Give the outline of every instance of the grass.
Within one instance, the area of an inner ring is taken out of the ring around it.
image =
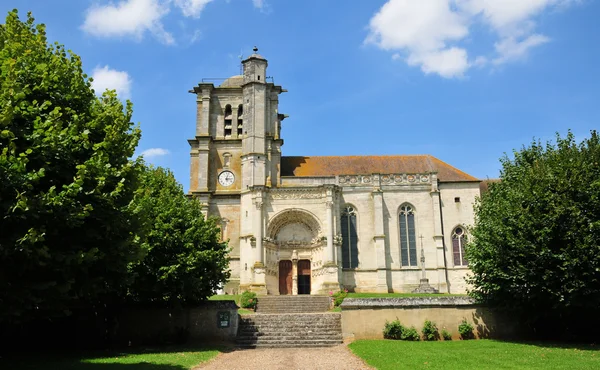
[[[383,340],[359,340],[348,345],[352,352],[366,361],[369,365],[381,370],[405,368],[418,369],[556,369],[600,369],[600,350],[592,345],[588,346],[573,346],[557,344],[539,343],[520,343],[485,340],[430,342],[414,342]]]
[[[214,301],[231,301],[229,300],[235,301],[235,302],[239,307],[241,295],[239,294],[236,295],[214,295],[208,298],[209,300]]]
[[[77,353],[41,353],[12,355],[8,358],[0,357],[0,369],[13,369],[74,370],[188,370],[217,356],[221,350],[213,348],[169,347],[164,348],[120,351],[97,351]]]

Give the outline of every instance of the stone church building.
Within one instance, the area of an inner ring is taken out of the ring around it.
[[[357,292],[410,292],[417,288],[424,274],[432,287],[442,292],[461,293],[466,289],[464,278],[468,270],[463,245],[466,240],[466,228],[474,219],[473,204],[479,193],[479,180],[430,155],[357,156],[282,156],[282,122],[287,116],[279,112],[279,96],[285,89],[267,80],[267,59],[255,53],[243,61],[243,74],[226,79],[218,86],[212,83],[199,83],[191,92],[196,94],[197,113],[195,138],[188,141],[191,147],[190,195],[200,200],[207,215],[221,219],[223,239],[228,240],[231,251],[231,278],[224,290],[229,293],[251,290],[261,294],[323,294],[345,288]]]

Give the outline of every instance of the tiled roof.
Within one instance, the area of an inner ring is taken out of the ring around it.
[[[281,158],[281,175],[301,177],[364,174],[380,173],[384,174],[399,173],[416,173],[437,172],[439,180],[443,182],[476,182],[480,180],[430,155],[394,155],[390,156],[290,156]]]

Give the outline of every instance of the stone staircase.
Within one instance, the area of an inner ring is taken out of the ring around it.
[[[331,298],[328,296],[304,295],[284,295],[280,296],[262,296],[258,298],[256,313],[304,313],[325,312],[329,310]]]
[[[338,345],[342,343],[341,313],[328,313],[330,297],[324,296],[268,296],[258,298],[257,313],[253,314],[240,315],[237,338],[237,345],[243,348],[286,347],[322,347]]]

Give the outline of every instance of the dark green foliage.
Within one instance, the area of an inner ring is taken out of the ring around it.
[[[395,320],[391,322],[386,321],[384,328],[383,333],[385,339],[392,339],[397,340],[401,339],[404,328],[401,324],[399,320]]]
[[[348,290],[342,290],[332,294],[334,305],[335,307],[339,307],[343,302],[344,300],[348,295]]]
[[[524,320],[540,333],[544,328],[564,338],[566,333],[577,335],[593,322],[599,325],[597,311],[600,306],[600,139],[596,131],[592,131],[590,137],[577,144],[570,131],[565,139],[557,135],[556,144],[533,142],[530,146],[514,152],[514,159],[502,158],[501,182],[490,184],[489,191],[483,194],[476,206],[476,217],[472,241],[466,250],[472,274],[469,282],[474,288],[469,294],[481,302],[510,311]]]
[[[96,302],[98,298],[123,294],[129,282],[128,265],[139,258],[141,249],[135,234],[139,218],[128,209],[136,188],[138,164],[130,160],[140,137],[140,130],[131,123],[132,107],[130,101],[124,106],[114,92],[105,92],[101,99],[95,96],[79,57],[58,44],[48,45],[44,25],[35,25],[31,14],[23,23],[15,10],[9,13],[4,24],[0,28],[0,322],[19,322],[41,317],[64,316],[73,305]]]
[[[427,341],[433,341],[438,340],[440,339],[440,335],[436,323],[429,320],[426,320],[422,329],[423,339]]]
[[[243,308],[256,309],[257,301],[257,297],[256,293],[248,291],[244,291],[241,296],[240,303],[241,307]]]
[[[384,327],[383,334],[385,339],[403,340],[412,341],[419,341],[420,337],[418,331],[413,327],[409,328],[405,327],[401,324],[399,320],[395,320],[391,322],[386,322]]]
[[[420,341],[420,336],[416,328],[412,327],[408,328],[404,327],[403,332],[402,330],[401,340],[412,341]]]
[[[205,299],[226,282],[229,277],[227,244],[220,241],[220,231],[213,219],[205,220],[199,203],[194,199],[187,198],[171,172],[162,168],[149,167],[143,171],[140,181],[140,190],[131,205],[132,210],[145,216],[144,233],[146,237],[144,241],[145,259],[131,265],[131,270],[135,279],[130,289],[129,298],[136,302],[151,303],[155,302],[172,303],[196,303]]]
[[[442,338],[446,341],[450,341],[452,340],[452,336],[450,332],[446,329],[442,329],[441,334]]]
[[[459,325],[458,328],[459,333],[461,337],[461,339],[465,340],[474,339],[474,331],[473,333],[474,328],[473,325],[467,322],[464,318]]]

